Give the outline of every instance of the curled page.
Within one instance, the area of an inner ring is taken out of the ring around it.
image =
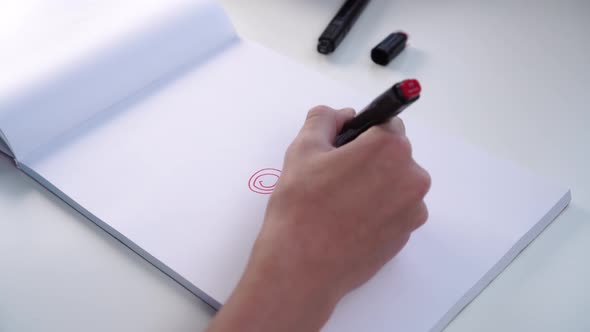
[[[215,1],[206,0],[192,1],[187,0],[159,1],[101,1],[85,0],[66,4],[60,1],[38,2],[26,9],[27,15],[22,15],[22,27],[16,27],[0,36],[0,43],[11,46],[0,57],[0,131],[4,132],[5,150],[9,148],[16,158],[20,159],[61,134],[87,120],[97,113],[122,100],[171,72],[203,58],[236,39],[231,23],[222,9]]]

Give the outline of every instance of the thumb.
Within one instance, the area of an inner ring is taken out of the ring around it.
[[[350,120],[354,115],[354,110],[350,108],[343,109],[338,111],[326,106],[318,106],[311,109],[308,113],[304,124],[299,134],[300,138],[313,145],[326,150],[333,148],[333,143],[336,136],[339,132],[346,121]]]

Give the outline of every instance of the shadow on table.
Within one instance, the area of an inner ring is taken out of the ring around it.
[[[586,240],[590,237],[590,212],[572,202],[539,236],[529,247],[524,250],[529,268],[528,273],[541,273],[551,266],[556,266],[564,264],[563,258],[565,253],[572,251],[572,246],[581,245],[586,246],[586,253],[580,252],[580,255],[585,256],[585,261],[579,261],[578,267],[584,270],[590,279],[590,242]]]

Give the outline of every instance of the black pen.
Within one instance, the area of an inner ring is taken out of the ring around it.
[[[347,0],[326,28],[319,38],[319,42],[317,48],[318,52],[324,54],[328,54],[333,52],[344,38],[358,18],[370,0]]]
[[[350,142],[367,130],[373,126],[385,123],[402,112],[405,108],[420,98],[421,87],[418,81],[414,79],[409,79],[396,84],[378,97],[354,118],[345,123],[339,135],[336,137],[334,145],[339,147]]]

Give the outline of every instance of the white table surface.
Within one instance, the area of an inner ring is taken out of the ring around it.
[[[574,198],[569,208],[545,231],[473,302],[457,318],[445,331],[590,331],[590,147],[590,108],[586,103],[590,81],[590,2],[584,0],[550,1],[446,1],[374,0],[335,54],[328,58],[315,53],[315,40],[342,0],[223,0],[223,4],[243,37],[254,40],[327,75],[368,93],[377,93],[399,78],[432,75],[428,80],[455,86],[463,97],[431,109],[421,109],[421,118],[500,157],[513,160],[536,173],[571,187]],[[9,159],[0,156],[0,331],[202,331],[214,312],[201,301],[14,168]],[[391,31],[400,29],[409,32],[411,47],[386,69],[373,65],[368,56],[370,48]]]

